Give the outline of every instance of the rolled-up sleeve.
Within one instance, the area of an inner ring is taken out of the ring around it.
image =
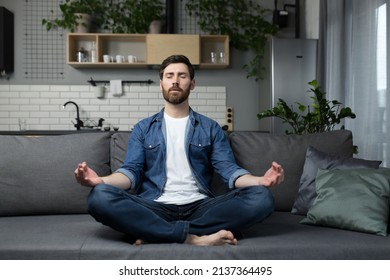
[[[126,176],[130,180],[131,184],[131,186],[137,185],[137,184],[134,174],[128,170],[124,168],[120,168],[116,170],[115,173],[120,173]]]
[[[228,185],[229,189],[234,189],[235,185],[235,181],[240,177],[247,174],[250,174],[250,172],[244,169],[238,169],[240,170],[236,170],[230,178],[229,181]]]
[[[124,162],[120,168],[115,171],[115,173],[120,173],[128,177],[131,183],[131,187],[132,189],[139,184],[140,180],[142,176],[145,157],[143,150],[142,140],[142,134],[140,129],[137,124],[131,134],[128,144],[127,152],[125,157]]]
[[[212,159],[213,165],[215,169],[227,182],[230,189],[234,189],[235,182],[239,177],[250,173],[249,171],[239,166],[236,162],[234,157],[233,152],[225,134],[219,127],[215,127],[215,135],[214,146],[212,155]]]

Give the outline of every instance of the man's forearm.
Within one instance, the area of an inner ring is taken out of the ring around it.
[[[102,177],[101,178],[105,184],[107,184],[123,189],[128,189],[131,187],[131,183],[127,176],[121,173],[114,173],[108,176]]]
[[[239,177],[235,182],[235,186],[236,188],[252,186],[261,185],[265,184],[264,183],[262,179],[264,177],[254,176],[249,174],[245,174],[245,175]]]

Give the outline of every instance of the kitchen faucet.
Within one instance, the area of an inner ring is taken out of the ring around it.
[[[73,101],[69,101],[67,102],[63,105],[63,108],[65,108],[67,104],[71,103],[72,104],[76,107],[77,112],[77,116],[76,119],[77,123],[73,125],[75,126],[77,130],[81,130],[79,129],[84,126],[83,120],[82,122],[79,116],[79,109],[78,105],[74,102]]]

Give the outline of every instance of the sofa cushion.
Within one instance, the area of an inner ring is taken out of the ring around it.
[[[274,212],[270,217],[243,232],[243,239],[238,240],[238,246],[195,246],[187,244],[164,243],[160,244],[144,244],[140,246],[132,246],[132,240],[125,237],[125,235],[96,222],[90,215],[51,215],[28,217],[24,216],[0,218],[0,260],[13,260],[17,259],[28,260],[38,259],[81,260],[141,260],[148,259],[154,261],[162,259],[173,260],[193,260],[197,259],[210,260],[267,260],[321,260],[390,260],[390,236],[384,237],[372,234],[363,234],[358,232],[327,227],[310,226],[299,223],[302,217],[288,212]],[[5,277],[4,279],[15,279],[15,277]],[[29,277],[33,279],[38,277]],[[105,277],[109,279],[114,277]]]
[[[265,133],[255,132],[234,132],[230,134],[231,145],[238,164],[255,175],[262,176],[271,165],[272,161],[276,161],[282,165],[285,171],[285,179],[283,183],[270,189],[275,197],[275,209],[278,211],[291,211],[294,202],[297,194],[305,160],[306,150],[310,145],[324,152],[336,154],[346,157],[352,157],[353,151],[352,133],[347,130],[336,130],[322,133],[299,135],[273,135]]]
[[[46,260],[71,260],[80,259],[83,248],[88,239],[94,236],[98,230],[104,226],[96,221],[91,215],[85,214],[79,214],[75,215],[47,215],[25,216],[0,217],[0,260],[31,260],[35,259]],[[43,276],[41,279],[47,278]]]
[[[383,236],[387,236],[387,226],[389,214],[390,184],[390,169],[381,168],[377,170],[373,169],[361,169],[342,170],[319,170],[316,180],[316,190],[318,195],[308,212],[306,217],[300,223],[315,225],[327,226],[363,232],[372,233]]]
[[[82,187],[75,181],[74,170],[79,162],[86,161],[99,175],[106,175],[110,173],[109,164],[109,133],[93,133],[76,134],[38,137],[12,136],[0,135],[0,149],[1,153],[0,168],[0,216],[19,215],[54,214],[77,213],[87,213],[86,200],[90,188]]]
[[[300,185],[297,197],[295,201],[291,212],[294,214],[306,215],[313,202],[316,197],[315,179],[317,175],[318,169],[330,170],[337,169],[373,168],[377,169],[381,163],[381,161],[366,160],[357,158],[346,157],[342,157],[338,155],[333,155],[321,152],[310,145],[307,150],[303,171],[300,181]]]
[[[130,136],[130,132],[117,132],[112,135],[110,145],[110,154],[111,172],[115,172],[118,168],[120,168],[124,161],[126,154],[128,146],[128,141]]]

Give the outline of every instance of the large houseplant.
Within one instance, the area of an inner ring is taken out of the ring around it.
[[[308,91],[314,94],[310,97],[314,102],[309,106],[298,103],[298,111],[295,111],[293,106],[288,104],[282,99],[279,100],[275,107],[264,111],[257,114],[257,118],[260,120],[264,118],[272,117],[276,117],[280,119],[291,126],[291,130],[286,130],[286,134],[303,134],[323,132],[334,130],[336,127],[344,130],[344,125],[340,124],[344,118],[349,118],[354,119],[356,116],[349,107],[342,107],[342,103],[336,100],[327,100],[325,96],[326,94],[320,87],[317,81],[315,80],[308,83],[312,88]]]
[[[61,15],[57,17],[54,11],[50,11],[52,18],[43,18],[42,23],[48,31],[55,27],[63,28],[71,32],[76,32],[78,26],[85,26],[85,24],[80,22],[81,17],[86,14],[91,15],[96,29],[105,30],[114,33],[147,33],[150,24],[154,20],[162,20],[164,9],[163,4],[158,0],[111,0],[107,1],[103,0],[65,0],[65,2],[59,5]]]
[[[160,0],[123,0],[121,1],[115,0],[105,1],[106,5],[104,16],[103,15],[101,28],[114,33],[146,33],[151,23],[156,20],[162,20],[163,18],[164,6]]]
[[[51,15],[51,18],[46,18],[42,19],[42,25],[44,25],[48,31],[54,28],[62,28],[71,32],[79,31],[81,27],[82,32],[88,32],[90,29],[89,23],[93,20],[96,24],[100,24],[101,19],[100,15],[104,14],[105,8],[105,2],[101,0],[65,0],[59,7],[61,15],[57,16],[56,12],[52,10],[50,11]],[[89,20],[84,21],[85,17]]]
[[[247,73],[247,78],[254,78],[257,80],[262,78],[264,69],[261,64],[268,38],[278,32],[278,26],[272,23],[272,14],[270,10],[264,8],[259,4],[254,1],[248,0],[233,0],[229,1],[219,0],[188,0],[186,4],[186,10],[189,15],[197,18],[199,27],[203,31],[213,35],[218,34],[229,35],[231,46],[239,50],[250,50],[254,52],[254,58],[248,63],[243,66]]]

